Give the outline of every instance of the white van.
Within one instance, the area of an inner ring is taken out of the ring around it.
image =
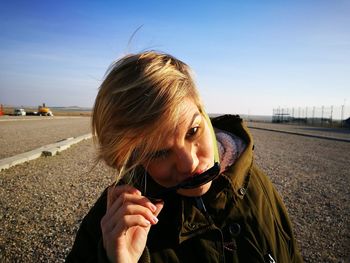
[[[14,110],[14,115],[17,116],[25,116],[26,114],[25,110],[21,108],[17,109]]]

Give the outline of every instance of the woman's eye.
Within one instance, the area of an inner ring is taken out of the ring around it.
[[[198,132],[199,128],[198,126],[192,128],[188,131],[187,136],[188,137],[192,137],[193,136]]]

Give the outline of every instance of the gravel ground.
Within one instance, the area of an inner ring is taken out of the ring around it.
[[[38,116],[8,117],[0,117],[0,145],[1,149],[0,154],[0,159],[12,156],[21,153],[32,150],[47,144],[56,142],[70,137],[74,137],[91,132],[90,127],[90,117],[42,117]]]
[[[0,262],[62,262],[72,246],[77,229],[83,217],[102,191],[113,180],[113,173],[101,163],[89,172],[94,166],[94,153],[91,139],[72,146],[67,150],[58,155],[51,157],[44,157],[13,167],[0,173]]]
[[[349,230],[350,220],[350,193],[349,189],[350,183],[350,143],[320,139],[252,129],[256,147],[255,151],[256,161],[269,176],[283,198],[294,224],[295,233],[300,245],[305,262],[350,262],[350,234]]]
[[[90,172],[94,165],[94,150],[91,139],[71,147],[57,156],[41,158],[0,172],[0,262],[63,262],[72,245],[77,229],[82,219],[101,192],[113,180],[113,172],[100,163]],[[255,142],[256,161],[270,177],[283,197],[294,224],[295,231],[305,262],[350,262],[349,212],[350,158],[350,143],[333,141],[252,129]]]

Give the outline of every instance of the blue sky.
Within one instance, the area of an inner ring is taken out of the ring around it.
[[[1,1],[0,16],[0,103],[8,105],[38,105],[45,101],[48,106],[77,106],[91,107],[106,69],[113,60],[127,53],[153,49],[171,53],[191,66],[195,72],[197,84],[207,108],[207,112],[265,115],[272,115],[272,108],[283,107],[325,106],[350,104],[350,1],[333,0],[251,1],[52,1],[14,1]],[[128,40],[139,25],[143,25],[129,45]]]

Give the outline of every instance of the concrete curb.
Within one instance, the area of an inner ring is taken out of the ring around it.
[[[76,137],[71,137],[58,142],[37,148],[37,149],[20,154],[11,157],[5,158],[0,160],[0,171],[4,170],[16,165],[32,160],[36,159],[42,156],[53,156],[62,151],[66,150],[72,145],[80,142],[80,141],[92,138],[92,134],[91,133]]]

